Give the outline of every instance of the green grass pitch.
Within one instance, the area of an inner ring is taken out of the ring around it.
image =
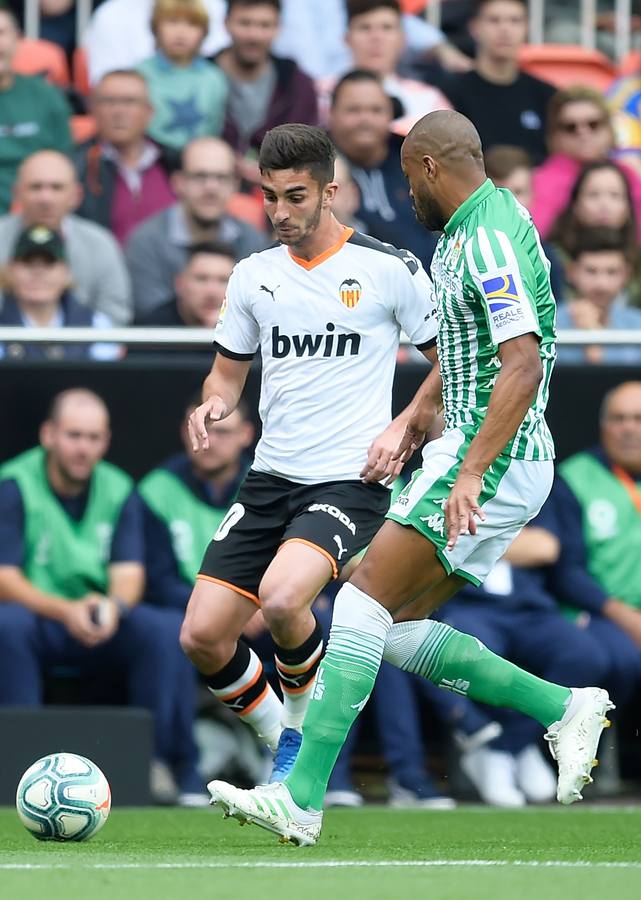
[[[287,900],[402,900],[413,897],[429,900],[593,900],[639,900],[641,896],[641,809],[591,806],[568,808],[554,807],[513,812],[466,807],[450,812],[402,811],[374,807],[328,812],[320,845],[305,849],[279,845],[274,837],[252,826],[242,827],[213,810],[114,809],[103,831],[87,844],[39,843],[25,832],[12,809],[0,809],[0,899],[8,900],[65,900],[82,897],[105,900],[189,900],[193,898]]]

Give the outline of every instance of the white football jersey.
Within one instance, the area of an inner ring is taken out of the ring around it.
[[[226,298],[215,333],[215,345],[219,353],[234,359],[251,360],[260,347],[262,358],[262,379],[259,411],[263,426],[252,469],[304,484],[358,479],[372,441],[389,423],[395,364],[401,329],[420,350],[434,344],[437,328],[432,283],[415,256],[347,228],[339,243],[311,261],[301,260],[282,244],[252,255],[237,264],[230,279]]]

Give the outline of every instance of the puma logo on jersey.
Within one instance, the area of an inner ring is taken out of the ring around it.
[[[338,561],[341,561],[343,554],[347,554],[348,550],[343,545],[341,539],[339,535],[334,535],[332,539],[336,542],[338,549]]]
[[[272,298],[275,303],[275,292],[279,289],[280,285],[277,285],[273,290],[262,284],[260,286],[260,291],[268,293]]]
[[[281,333],[278,326],[272,327],[272,356],[276,359],[281,359],[292,355],[299,358],[316,356],[325,357],[343,357],[347,355],[358,355],[362,338],[358,333],[334,334],[336,327],[334,323],[329,322],[326,326],[328,332],[323,334],[286,335]]]

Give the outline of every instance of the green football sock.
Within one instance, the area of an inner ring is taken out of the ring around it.
[[[445,624],[431,620],[394,624],[390,630],[385,649],[385,659],[405,670],[422,676],[440,686],[490,705],[507,707],[523,713],[537,720],[546,728],[562,718],[571,696],[569,689],[536,677],[493,653],[475,637],[459,632]]]
[[[387,633],[392,623],[391,616],[380,604],[349,583],[342,587],[336,599],[331,631],[325,656],[319,668],[303,726],[303,740],[294,768],[285,781],[295,803],[302,808],[321,810],[331,772],[351,726],[369,699],[380,665]]]

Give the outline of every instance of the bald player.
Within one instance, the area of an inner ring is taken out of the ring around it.
[[[15,204],[20,211],[0,217],[0,265],[9,260],[17,238],[24,229],[33,226],[45,226],[62,234],[74,282],[74,294],[81,303],[108,316],[114,324],[125,324],[131,317],[131,290],[123,255],[112,235],[103,227],[73,214],[82,200],[82,188],[77,179],[74,167],[66,155],[52,150],[44,150],[34,153],[21,163],[13,192]]]
[[[559,765],[558,800],[566,805],[582,798],[610,704],[607,692],[598,688],[570,689],[543,681],[493,654],[476,639],[426,617],[467,582],[479,585],[522,528],[539,511],[552,486],[554,446],[543,415],[555,353],[555,307],[548,276],[549,269],[529,214],[507,190],[498,190],[486,176],[478,133],[467,119],[454,111],[437,111],[419,121],[402,145],[401,161],[419,219],[428,229],[442,231],[432,268],[438,311],[437,361],[417,397],[397,457],[404,458],[420,445],[440,408],[446,425],[442,437],[426,446],[421,467],[397,499],[358,569],[337,596],[331,634],[304,723],[302,747],[291,773],[282,784],[242,791],[218,781],[209,785],[213,800],[241,821],[252,821],[299,845],[314,845],[321,830],[324,792],[335,761],[354,719],[367,703],[383,656],[403,669],[477,701],[514,708],[545,725],[550,748]]]

